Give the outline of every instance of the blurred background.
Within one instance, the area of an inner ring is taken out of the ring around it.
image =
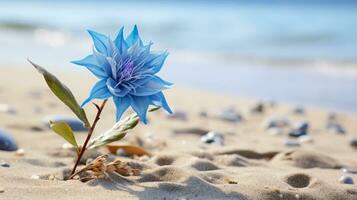
[[[114,38],[120,27],[124,25],[128,34],[134,24],[138,25],[144,42],[154,41],[153,50],[167,50],[171,53],[161,73],[162,77],[175,83],[177,87],[183,87],[206,90],[213,92],[263,100],[272,100],[302,105],[316,106],[331,110],[357,112],[357,1],[345,0],[197,0],[107,1],[38,1],[33,0],[13,1],[0,1],[0,74],[2,66],[31,67],[26,61],[27,57],[48,68],[66,70],[70,73],[77,73],[83,69],[68,62],[79,59],[91,52],[91,40],[85,29],[92,29],[109,35]]]

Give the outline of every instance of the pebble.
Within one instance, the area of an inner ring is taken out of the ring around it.
[[[125,149],[120,149],[122,148],[119,149],[116,151],[116,155],[124,157],[128,157],[131,155],[129,154],[128,153]]]
[[[83,132],[87,132],[88,130],[88,128],[84,127],[83,122],[79,120],[76,118],[62,116],[58,116],[57,115],[53,116],[46,116],[43,120],[44,124],[49,127],[50,126],[49,121],[56,122],[65,122],[71,127],[73,131]]]
[[[353,147],[357,148],[357,138],[352,138],[350,141],[350,145]]]
[[[300,143],[313,143],[314,141],[312,137],[308,135],[302,135],[304,136],[300,136],[298,139]]]
[[[242,116],[241,115],[238,111],[233,108],[228,108],[224,109],[216,114],[215,117],[222,120],[232,122],[240,122],[242,120]]]
[[[50,175],[48,178],[48,180],[56,180],[56,177],[54,175]]]
[[[339,180],[340,183],[347,184],[354,184],[353,178],[350,176],[343,175]]]
[[[284,145],[290,147],[297,147],[301,146],[299,142],[300,141],[288,139],[286,141],[285,139]]]
[[[4,193],[5,191],[5,189],[0,187],[0,193]]]
[[[208,113],[205,111],[203,110],[199,112],[199,116],[202,117],[208,117]]]
[[[39,180],[40,178],[40,176],[38,175],[33,175],[32,174],[31,179]]]
[[[294,108],[292,112],[295,114],[304,114],[305,113],[305,109],[302,107],[298,107]]]
[[[4,161],[0,161],[0,166],[3,167],[9,168],[10,166],[10,164]]]
[[[15,154],[17,156],[24,156],[25,154],[25,150],[23,149],[18,149]]]
[[[301,122],[297,124],[296,124],[295,128],[291,131],[290,130],[289,136],[294,137],[299,137],[305,135],[307,135],[309,127],[309,123],[304,121],[305,122]]]
[[[168,115],[168,118],[171,119],[175,119],[185,121],[187,120],[187,113],[181,110],[176,110],[178,111],[175,111],[171,114]]]
[[[289,120],[287,118],[283,117],[271,117],[266,120],[265,119],[264,126],[266,129],[275,128],[281,128],[288,127],[290,124]]]
[[[220,133],[213,131],[208,132],[206,135],[205,135],[201,137],[201,141],[208,144],[217,144],[223,146],[224,144],[224,135]]]
[[[333,121],[337,119],[337,114],[335,113],[329,113],[327,117],[328,122],[329,121]]]
[[[16,109],[7,104],[0,104],[0,112],[2,112],[10,114],[16,114]]]
[[[0,150],[7,151],[16,151],[17,149],[17,145],[14,139],[8,134],[1,130],[0,131]]]
[[[357,168],[342,168],[341,170],[343,173],[356,174],[357,174]]]
[[[333,122],[329,122],[327,125],[327,129],[334,132],[338,134],[345,134],[346,132],[345,128],[340,124],[338,123]]]
[[[265,107],[263,103],[261,102],[258,103],[251,108],[250,111],[252,113],[263,113],[265,109]]]

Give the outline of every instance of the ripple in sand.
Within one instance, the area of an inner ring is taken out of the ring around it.
[[[152,170],[147,170],[142,173],[142,177],[137,181],[141,182],[157,182],[166,181],[179,182],[189,175],[186,171],[175,167],[169,166],[161,166],[163,167],[159,167]]]
[[[35,159],[25,159],[25,163],[26,162],[34,166],[45,167],[50,167],[54,168],[66,166],[66,164],[61,162],[52,162],[46,161]]]
[[[204,159],[195,158],[190,165],[190,166],[199,171],[207,171],[216,170],[220,168],[215,164],[212,162],[208,160]]]
[[[323,154],[305,150],[298,149],[298,150],[284,152],[279,154],[272,159],[270,163],[277,164],[287,164],[302,168],[324,168],[337,169],[341,167],[341,165],[334,159],[333,158]]]
[[[214,160],[216,162],[222,164],[220,165],[230,166],[241,167],[245,167],[251,164],[248,159],[239,155],[233,154],[229,155],[220,155],[215,157]]]
[[[237,154],[246,158],[251,159],[262,159],[269,160],[273,158],[273,157],[279,153],[279,152],[274,151],[261,153],[252,150],[236,149],[233,149],[229,150],[224,150],[216,153],[216,155],[224,155]]]
[[[199,176],[206,181],[213,184],[226,184],[230,183],[230,180],[228,176],[222,173],[218,172],[201,172]]]

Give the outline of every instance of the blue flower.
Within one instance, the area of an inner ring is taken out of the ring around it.
[[[71,62],[85,67],[99,79],[92,89],[88,98],[80,105],[83,106],[94,99],[107,99],[112,97],[116,107],[116,121],[119,121],[123,113],[131,106],[143,122],[147,123],[146,115],[149,105],[153,105],[163,107],[167,112],[172,112],[164,96],[162,91],[172,84],[162,79],[156,75],[161,69],[168,54],[167,52],[159,53],[154,53],[150,50],[152,43],[144,45],[139,35],[136,24],[128,37],[124,40],[124,28],[122,27],[114,40],[102,34],[92,31],[88,31],[92,38],[94,43],[93,53],[81,60]]]

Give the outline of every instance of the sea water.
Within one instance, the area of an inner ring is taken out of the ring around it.
[[[171,53],[161,75],[175,82],[177,86],[184,86],[261,99],[271,99],[305,105],[316,105],[338,110],[357,110],[357,3],[353,1],[330,0],[292,1],[273,0],[233,1],[216,0],[206,1],[176,1],[172,0],[162,1],[0,1],[0,67],[9,64],[28,66],[25,58],[29,57],[47,67],[55,67],[70,70],[74,67],[68,61],[82,58],[91,51],[91,41],[85,29],[93,29],[107,34],[114,38],[120,26],[125,26],[127,34],[135,23],[139,26],[144,41],[153,41],[155,50],[167,50]]]

